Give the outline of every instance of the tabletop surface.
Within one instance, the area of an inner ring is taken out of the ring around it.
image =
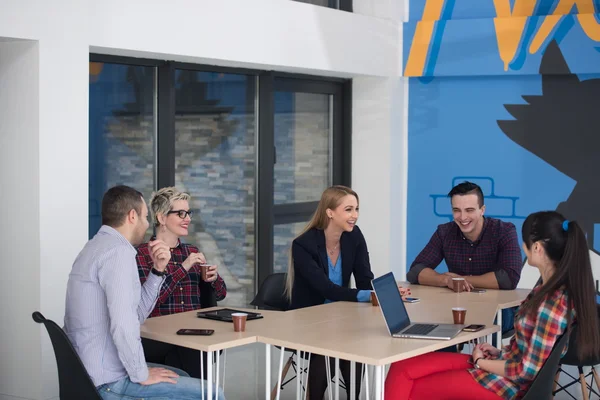
[[[488,290],[484,293],[455,293],[445,288],[431,287],[401,283],[405,287],[411,287],[411,296],[420,298],[419,303],[404,303],[412,322],[437,323],[452,323],[452,307],[460,306],[467,309],[465,324],[486,324],[485,330],[472,333],[462,332],[451,340],[426,340],[393,338],[388,331],[380,309],[368,303],[338,302],[285,312],[260,310],[263,319],[247,321],[245,332],[234,332],[232,323],[198,318],[195,311],[147,319],[140,329],[142,337],[204,351],[215,351],[260,342],[373,365],[383,365],[488,335],[501,330],[493,324],[497,310],[519,305],[530,291],[523,289],[510,291]],[[180,328],[214,329],[215,333],[210,336],[185,336],[175,334]],[[228,307],[243,311],[257,312],[253,309]]]

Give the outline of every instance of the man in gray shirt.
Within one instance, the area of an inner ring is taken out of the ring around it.
[[[64,329],[103,399],[139,398],[150,399],[197,399],[201,397],[201,380],[190,378],[184,371],[162,367],[147,367],[140,337],[140,326],[154,308],[164,277],[164,271],[170,258],[170,249],[163,241],[150,241],[151,253],[154,267],[143,286],[140,284],[135,257],[137,253],[133,246],[141,244],[148,226],[148,209],[141,193],[127,186],[116,186],[106,192],[102,201],[102,226],[98,232],[85,246],[75,261],[68,280]],[[216,391],[214,398],[225,399],[221,391]]]

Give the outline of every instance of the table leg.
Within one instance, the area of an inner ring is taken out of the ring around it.
[[[378,400],[383,400],[383,369],[384,367],[380,365],[376,366],[375,367],[375,399]]]
[[[204,380],[204,372],[203,353],[204,352],[200,351],[200,363],[201,375],[200,373],[201,379],[201,386],[202,400],[205,400]]]
[[[500,331],[496,333],[497,337],[496,338],[496,342],[497,348],[501,349],[502,347],[502,310],[498,310],[497,315],[497,326],[498,324],[501,328]]]
[[[271,400],[271,390],[270,392],[271,384],[271,345],[267,344],[266,343],[265,353],[265,357],[266,361],[265,366],[265,400]]]
[[[334,371],[335,375],[335,400],[339,400],[340,379],[340,378],[339,358],[335,357],[335,367]],[[327,384],[329,385],[332,383],[330,382]]]
[[[278,373],[278,378],[277,383],[278,381],[277,388],[277,393],[276,400],[280,400],[281,388],[282,382],[283,366],[283,362],[285,350],[285,347],[281,347],[279,366]]]
[[[223,350],[223,378],[222,389],[224,394],[225,388],[225,383],[226,369],[226,365],[227,357],[226,359],[227,350]]]
[[[355,377],[356,363],[353,361],[351,361],[350,366],[350,398],[351,400],[355,400],[356,398],[356,375]]]
[[[364,379],[365,385],[364,384],[365,395],[365,399],[370,399],[369,380],[369,375],[368,370],[369,372],[369,367],[367,364],[363,364],[365,369]]]
[[[214,352],[208,350],[207,355],[207,396],[208,400],[212,400],[213,398],[213,356]]]
[[[303,366],[303,352],[298,350],[297,351],[296,353],[297,357],[297,368],[296,377],[297,381],[296,390],[296,399],[299,400],[301,399],[302,376]]]
[[[329,397],[329,400],[333,400],[332,384],[331,371],[330,360],[328,356],[325,356],[324,359],[325,359],[327,380],[327,389]]]
[[[218,350],[216,353],[215,351],[216,357],[216,369],[215,390],[218,390],[219,386],[220,376],[220,358]]]
[[[309,378],[310,366],[311,357],[312,353],[309,353],[307,363],[306,382],[304,399],[307,400],[308,396],[307,397],[308,391]]]

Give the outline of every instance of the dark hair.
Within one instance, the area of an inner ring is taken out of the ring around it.
[[[569,322],[570,320],[570,310],[574,308],[578,324],[578,334],[577,341],[580,359],[584,359],[591,354],[597,355],[600,351],[600,336],[594,282],[586,237],[578,223],[574,221],[566,221],[562,215],[555,211],[545,211],[531,214],[525,220],[522,227],[522,237],[526,246],[529,250],[533,243],[540,241],[548,257],[555,263],[556,271],[552,276],[530,300],[522,305],[522,313],[536,314],[541,304],[548,295],[564,287],[569,303]]]
[[[102,201],[101,211],[102,217],[102,224],[115,228],[122,225],[128,213],[133,209],[141,216],[142,209],[143,195],[138,191],[130,187],[121,185],[110,188],[104,195]]]
[[[460,195],[461,196],[469,194],[476,194],[478,198],[478,202],[480,209],[484,204],[484,196],[482,190],[479,185],[468,181],[465,181],[453,187],[447,196],[451,198],[456,195]]]

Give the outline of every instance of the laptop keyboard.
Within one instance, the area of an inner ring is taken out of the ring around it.
[[[437,327],[439,325],[423,324],[415,324],[408,329],[403,332],[402,331],[402,335],[425,335],[429,333]]]

